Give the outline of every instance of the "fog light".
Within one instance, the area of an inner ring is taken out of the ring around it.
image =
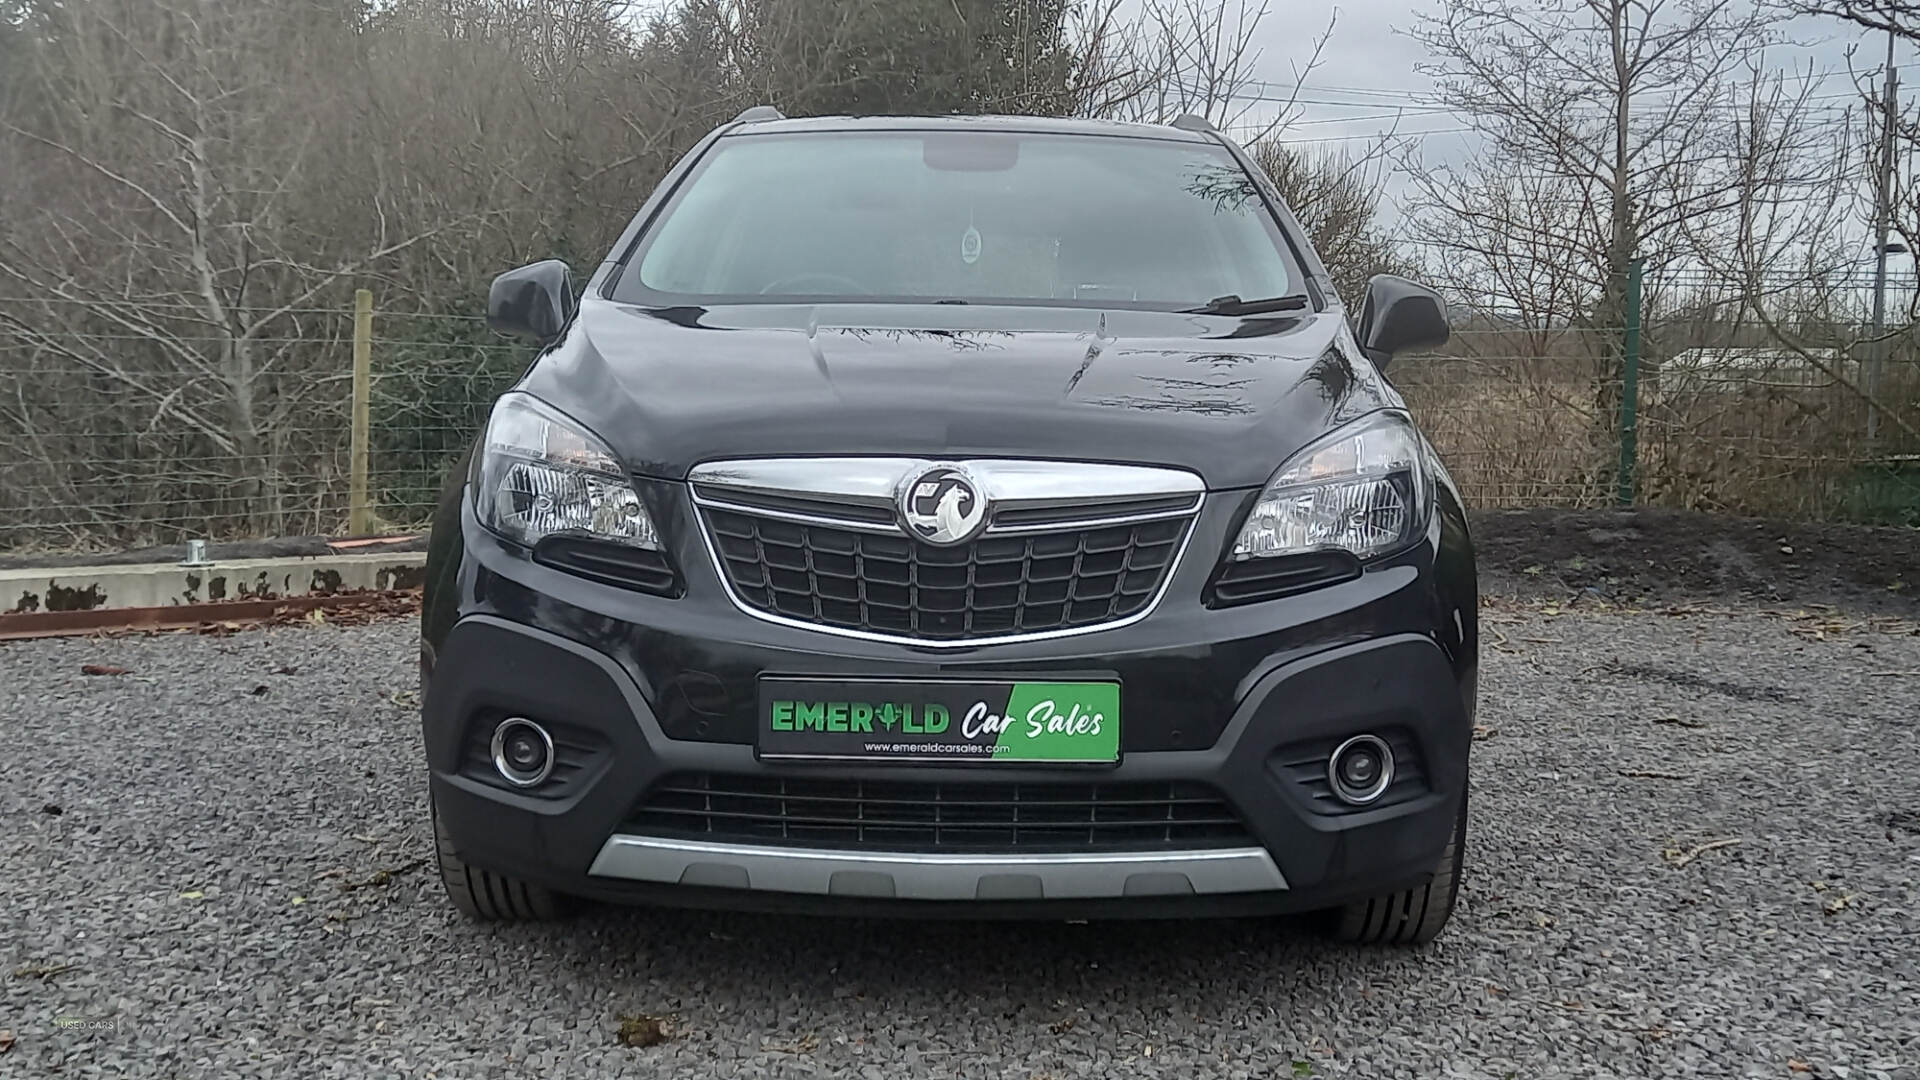
[[[512,717],[499,724],[491,737],[491,753],[496,769],[504,779],[518,787],[533,787],[547,779],[553,770],[554,754],[552,739],[542,726],[524,717]]]
[[[1391,784],[1394,764],[1391,750],[1383,740],[1373,735],[1364,734],[1350,738],[1338,746],[1328,760],[1328,779],[1334,794],[1344,802],[1356,806],[1368,804],[1378,799]]]

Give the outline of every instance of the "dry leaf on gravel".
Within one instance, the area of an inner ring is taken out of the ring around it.
[[[88,676],[117,676],[129,674],[131,669],[112,665],[98,664],[86,664],[81,667],[82,674]]]
[[[30,978],[48,979],[53,976],[73,969],[75,965],[68,963],[52,963],[35,965],[31,964],[16,968],[13,973],[15,978],[25,979]]]
[[[12,1048],[15,1042],[15,1038],[14,1033],[10,1030],[0,1030],[0,1054],[4,1054]]]
[[[364,888],[388,886],[398,875],[424,866],[425,860],[421,859],[399,866],[377,869],[366,878],[358,881],[341,881],[338,886],[341,891],[350,891]]]
[[[1705,853],[1743,843],[1742,838],[1727,838],[1700,844],[1688,849],[1683,849],[1671,846],[1664,849],[1662,855],[1670,864],[1677,868],[1685,866]]]
[[[643,1048],[654,1046],[673,1038],[675,1033],[672,1017],[639,1014],[618,1016],[619,1026],[616,1032],[616,1041],[625,1046]]]
[[[769,1044],[762,1048],[769,1052],[796,1054],[809,1054],[817,1050],[821,1042],[815,1033],[809,1033],[790,1044]]]
[[[418,615],[423,593],[416,588],[381,592],[337,593],[330,597],[323,616],[325,624],[335,626],[364,626],[390,618]],[[284,609],[284,613],[276,612],[275,622],[296,623],[305,620],[318,622],[294,609]]]

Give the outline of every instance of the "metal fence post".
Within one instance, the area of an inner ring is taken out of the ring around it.
[[[1625,325],[1623,333],[1623,381],[1620,419],[1618,483],[1617,502],[1622,506],[1632,506],[1636,497],[1637,430],[1637,394],[1641,341],[1641,305],[1643,260],[1636,258],[1630,261],[1625,300]]]
[[[348,529],[351,535],[364,535],[370,531],[371,508],[369,494],[368,460],[370,437],[370,396],[373,294],[368,288],[356,290],[354,316],[351,429],[350,442],[350,497]]]

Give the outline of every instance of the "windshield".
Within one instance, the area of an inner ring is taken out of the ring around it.
[[[1028,303],[1182,309],[1231,295],[1250,301],[1299,292],[1281,235],[1247,174],[1224,146],[1126,137],[924,131],[736,136],[722,139],[698,166],[630,260],[613,293],[616,300],[655,304],[854,301]]]

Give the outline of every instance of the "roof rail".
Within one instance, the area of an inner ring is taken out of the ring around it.
[[[1204,117],[1199,115],[1187,113],[1172,121],[1171,126],[1181,130],[1205,133],[1215,133],[1217,129],[1213,124]]]
[[[735,117],[735,123],[756,123],[786,119],[785,115],[776,107],[766,104],[748,107]]]

